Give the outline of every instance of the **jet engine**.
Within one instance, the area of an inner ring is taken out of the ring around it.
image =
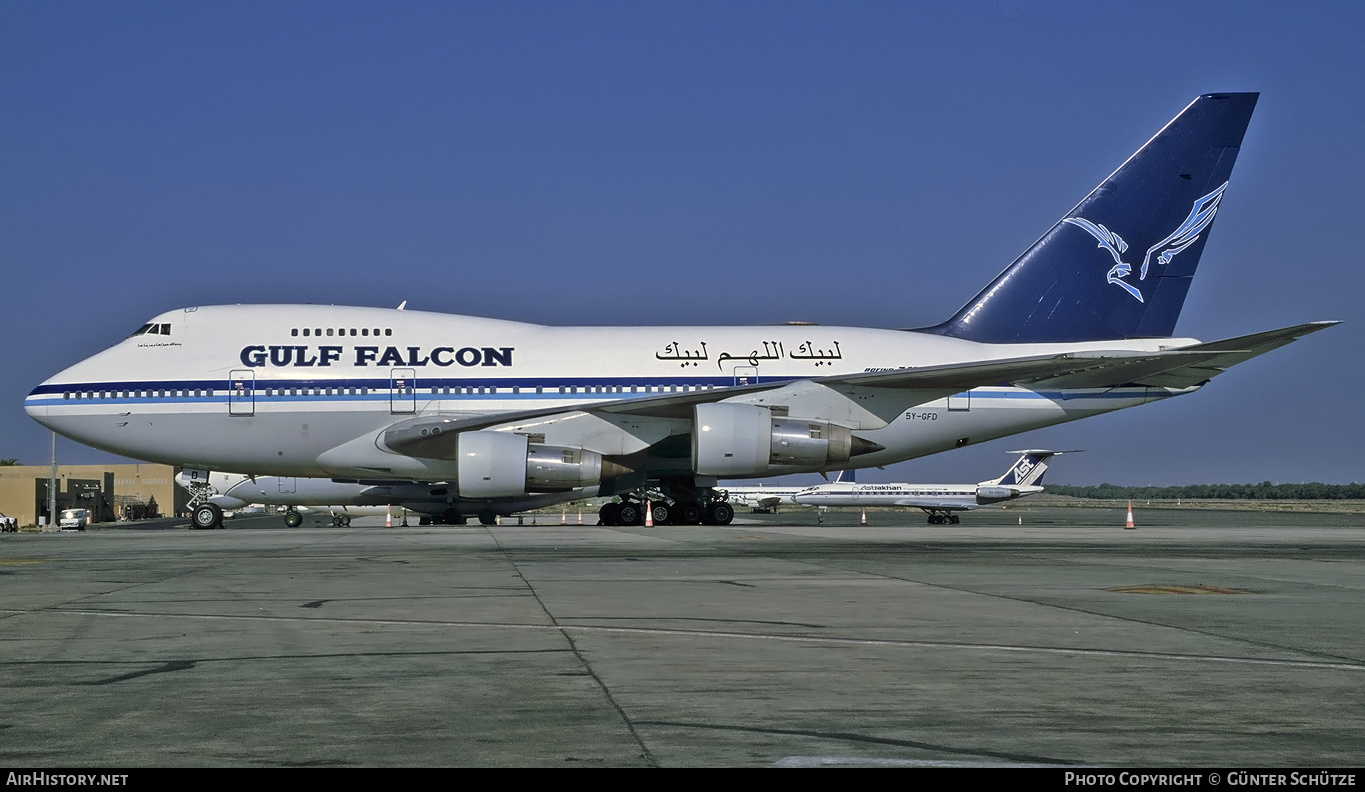
[[[990,486],[979,486],[977,490],[976,497],[977,502],[983,504],[996,502],[1005,500],[1009,500],[1018,496],[1017,492],[1006,487]]]
[[[723,403],[707,403],[695,405],[692,438],[692,459],[694,471],[700,475],[724,477],[731,476],[763,475],[775,466],[826,468],[842,465],[856,453],[877,450],[881,446],[853,437],[850,428],[826,422],[773,416],[769,409],[750,405]]]
[[[602,481],[604,464],[601,454],[579,448],[533,444],[524,435],[487,431],[462,432],[457,438],[458,490],[462,498],[491,498],[516,496],[528,493],[565,491],[598,484]],[[613,463],[607,462],[608,473],[620,475]]]

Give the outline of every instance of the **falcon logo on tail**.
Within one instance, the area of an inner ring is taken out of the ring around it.
[[[1212,192],[1195,201],[1189,215],[1174,232],[1150,248],[1144,257],[1139,273],[1139,280],[1145,280],[1154,252],[1163,265],[1169,265],[1173,257],[1192,245],[1213,220],[1228,183],[1224,183]],[[1129,245],[1117,233],[1110,231],[1104,226],[1076,217],[1063,220],[1082,229],[1099,241],[1099,247],[1108,251],[1116,263],[1107,273],[1107,282],[1120,287],[1140,302],[1144,301],[1140,289],[1122,279],[1132,274],[1132,266],[1121,259]]]

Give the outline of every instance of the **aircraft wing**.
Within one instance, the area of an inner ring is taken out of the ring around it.
[[[834,388],[863,387],[905,391],[904,409],[980,386],[1007,384],[1030,388],[1079,388],[1141,385],[1182,388],[1196,385],[1236,364],[1338,323],[1316,322],[1266,332],[1160,352],[1080,352],[1010,358],[818,377],[805,381]],[[385,444],[394,451],[423,456],[445,457],[455,453],[457,434],[544,417],[576,413],[690,419],[694,405],[735,399],[790,386],[800,380],[774,380],[755,384],[591,402],[582,405],[474,415],[420,417],[394,424],[384,434]]]
[[[1085,352],[1001,359],[983,362],[960,363],[814,378],[807,381],[827,385],[869,386],[907,391],[906,407],[981,386],[1052,377],[1165,358],[1172,353],[1112,353],[1107,358]],[[456,433],[573,412],[690,419],[695,404],[717,402],[787,387],[795,380],[773,380],[761,383],[688,392],[606,400],[569,407],[556,407],[476,415],[423,417],[397,423],[385,433],[385,444],[395,451],[433,455],[447,442],[453,451]]]
[[[1158,352],[1080,352],[1004,359],[822,377],[814,380],[823,384],[933,391],[945,391],[950,394],[985,385],[1016,385],[1028,388],[1032,383],[1087,378],[1111,387],[1133,382],[1124,372],[1145,371],[1154,367],[1163,370],[1177,364],[1176,357],[1200,356],[1199,352],[1187,353],[1184,349]]]
[[[789,384],[791,380],[775,380],[770,382],[697,391],[605,400],[568,407],[563,406],[497,413],[415,418],[394,424],[384,434],[385,444],[394,451],[430,456],[441,456],[442,449],[447,445],[449,453],[454,453],[458,433],[546,417],[580,413],[619,414],[653,417],[691,419],[693,405],[777,389]]]

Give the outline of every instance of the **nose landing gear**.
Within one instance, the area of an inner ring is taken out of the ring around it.
[[[192,513],[192,526],[197,529],[215,529],[223,527],[223,513],[220,507],[212,503],[204,503],[195,507]]]

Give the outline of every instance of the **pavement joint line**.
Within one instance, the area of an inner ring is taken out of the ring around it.
[[[1197,662],[1306,668],[1365,672],[1365,664],[1281,659],[1169,653],[1075,647],[1054,647],[979,643],[847,638],[828,636],[772,635],[742,632],[583,625],[376,619],[309,618],[258,615],[184,614],[160,612],[121,612],[96,610],[50,609],[23,611],[3,609],[0,613],[18,614],[33,613],[107,617],[241,621],[262,621],[331,624],[381,625],[419,627],[494,629],[634,635],[650,635],[856,646],[879,646],[905,648],[944,649],[1147,659],[1182,662]]]

